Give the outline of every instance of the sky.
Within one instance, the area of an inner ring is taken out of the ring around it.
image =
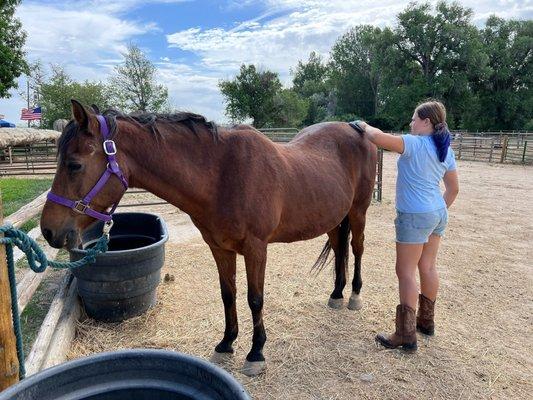
[[[176,109],[198,113],[220,123],[228,122],[224,112],[224,100],[217,86],[220,80],[233,78],[238,72],[240,65],[253,63],[262,68],[277,72],[285,85],[290,86],[292,70],[300,60],[306,61],[310,52],[314,51],[326,57],[336,39],[356,24],[370,24],[381,27],[395,25],[397,16],[410,2],[402,0],[224,0],[65,0],[24,0],[17,10],[16,17],[20,19],[27,34],[25,49],[29,61],[41,60],[45,64],[61,64],[73,79],[106,82],[116,65],[120,62],[128,44],[138,45],[157,68],[157,80],[168,87],[171,105]],[[474,10],[473,23],[481,28],[489,15],[494,14],[507,19],[533,19],[533,0],[464,0],[459,3]],[[18,93],[26,87],[25,76],[18,79],[19,89],[11,91],[13,97],[0,100],[0,114],[4,114],[9,121],[23,125],[20,119],[20,110],[26,105]]]

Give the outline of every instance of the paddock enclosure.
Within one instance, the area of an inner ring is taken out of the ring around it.
[[[304,242],[270,245],[265,284],[265,324],[268,340],[265,350],[267,373],[255,378],[249,378],[239,372],[249,346],[251,319],[246,300],[246,282],[243,259],[238,258],[237,295],[240,331],[234,359],[224,367],[241,381],[254,399],[275,399],[436,398],[500,398],[527,399],[533,391],[533,352],[531,348],[533,304],[532,266],[533,252],[533,170],[530,166],[457,160],[461,193],[450,211],[450,221],[438,260],[441,286],[436,308],[436,336],[430,339],[419,336],[419,352],[408,356],[398,350],[385,350],[374,345],[375,333],[392,330],[397,294],[397,283],[394,270],[394,189],[396,156],[386,152],[383,158],[383,197],[381,203],[373,202],[368,212],[362,272],[364,306],[360,312],[330,309],[326,305],[333,282],[331,267],[316,276],[309,271],[328,236]],[[216,268],[209,249],[185,215],[168,205],[135,208],[158,213],[166,220],[170,233],[163,275],[167,275],[159,287],[157,305],[146,314],[121,323],[106,324],[83,318],[77,323],[76,336],[68,353],[69,359],[103,351],[134,347],[165,348],[209,358],[224,329],[224,317]]]

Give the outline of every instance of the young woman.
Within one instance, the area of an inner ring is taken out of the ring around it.
[[[417,349],[416,329],[427,335],[434,335],[434,307],[439,285],[436,263],[438,248],[448,221],[448,209],[455,200],[459,189],[458,178],[453,151],[450,147],[450,135],[446,122],[446,111],[444,105],[437,101],[429,101],[418,105],[414,112],[410,126],[411,134],[396,136],[388,134],[361,121],[355,122],[361,129],[366,137],[378,146],[400,154],[397,164],[398,172],[396,188],[396,202],[397,216],[395,220],[396,238],[396,272],[399,282],[399,291],[400,303],[396,309],[396,331],[390,335],[380,334],[376,335],[376,341],[389,349],[400,347],[404,350],[411,352]],[[419,294],[416,281],[416,273],[417,267],[420,278],[421,294]],[[441,193],[439,185],[440,180],[444,180],[445,192]],[[419,301],[418,315],[414,316],[418,297]]]

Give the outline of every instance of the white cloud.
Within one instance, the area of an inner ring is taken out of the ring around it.
[[[391,24],[395,15],[404,7],[391,0],[381,2],[379,7],[369,6],[374,2],[366,1],[356,3],[344,1],[294,1],[290,0],[278,1],[268,0],[268,12],[250,21],[246,21],[232,29],[215,28],[209,29],[191,28],[166,36],[170,46],[193,52],[201,56],[203,66],[211,70],[217,70],[224,74],[235,72],[242,63],[258,64],[280,73],[284,80],[288,79],[289,69],[295,65],[299,59],[306,59],[311,51],[327,54],[335,40],[350,27],[362,23],[381,25]]]
[[[199,73],[189,66],[184,64],[160,63],[158,66],[158,80],[163,83],[168,87],[171,102],[177,110],[194,112],[205,116],[209,120],[221,121],[225,120],[223,107],[222,106],[223,99],[218,88],[219,77],[203,73]]]
[[[474,1],[472,0],[462,1],[462,4],[473,9],[475,13],[472,21],[478,26],[482,26],[490,15],[496,14],[499,17],[507,19],[533,19],[533,3],[529,0],[482,0]]]
[[[142,24],[126,21],[112,15],[103,13],[86,7],[85,10],[75,10],[57,8],[38,4],[21,4],[17,14],[28,34],[26,45],[27,53],[31,59],[42,59],[48,62],[67,64],[72,63],[85,65],[117,58],[126,49],[125,44],[134,37],[142,35],[156,28],[152,23]]]
[[[104,14],[116,14],[125,13],[147,4],[158,4],[156,3],[167,4],[190,2],[195,0],[114,0],[112,1],[106,0],[52,0],[46,2],[46,5],[54,8],[67,11],[69,10],[74,11],[78,10],[85,11],[89,11]],[[26,3],[37,4],[41,4],[44,2],[28,1]]]

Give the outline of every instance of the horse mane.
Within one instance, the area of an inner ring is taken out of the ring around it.
[[[119,111],[112,109],[104,111],[103,115],[110,118],[111,120],[115,120],[118,118],[127,120],[143,127],[149,128],[152,133],[159,136],[160,134],[158,127],[158,124],[174,124],[179,123],[185,125],[188,131],[196,135],[198,134],[198,126],[206,127],[216,141],[219,138],[217,126],[214,122],[210,121],[208,122],[204,116],[189,112],[163,113],[136,113],[125,114]]]
[[[205,117],[198,114],[187,112],[180,112],[164,114],[158,113],[136,113],[126,114],[114,109],[108,109],[102,114],[106,119],[111,138],[117,131],[117,118],[129,121],[144,128],[148,128],[157,138],[161,135],[158,128],[157,123],[168,124],[174,124],[179,123],[185,126],[190,133],[198,136],[198,126],[206,127],[214,139],[218,141],[219,135],[216,124],[211,121],[208,122]],[[63,132],[57,141],[58,153],[64,156],[69,142],[76,136],[79,126],[75,120],[71,120],[65,127]]]

